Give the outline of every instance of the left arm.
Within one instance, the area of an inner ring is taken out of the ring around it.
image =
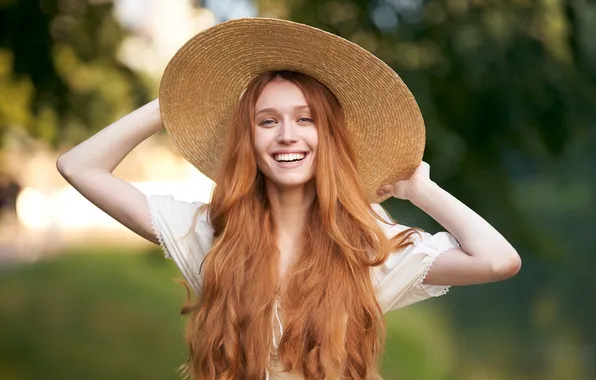
[[[380,190],[378,194],[389,194],[398,198],[408,200],[429,215],[447,230],[459,241],[461,248],[453,248],[441,254],[436,260],[425,278],[425,283],[432,285],[470,285],[504,280],[517,274],[521,266],[520,256],[507,240],[493,227],[484,219],[460,201],[430,180],[428,163],[423,162],[410,179],[385,186]]]

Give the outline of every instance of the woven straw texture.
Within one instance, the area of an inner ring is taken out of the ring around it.
[[[344,39],[316,28],[284,20],[260,18],[234,20],[219,24],[196,35],[181,48],[167,65],[160,84],[159,96],[163,123],[175,146],[182,156],[208,177],[213,179],[220,163],[230,123],[236,103],[249,82],[260,73],[271,70],[292,70],[312,76],[329,88],[339,100],[344,110],[352,146],[356,154],[356,166],[365,184],[370,202],[382,201],[375,193],[382,186],[410,176],[421,161],[425,143],[425,127],[419,108],[412,94],[396,73],[382,61],[366,50]]]

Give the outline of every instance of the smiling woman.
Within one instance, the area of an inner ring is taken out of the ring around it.
[[[166,256],[174,260],[195,295],[182,309],[189,318],[186,333],[189,356],[182,369],[191,379],[379,379],[378,363],[383,349],[384,312],[445,294],[451,285],[466,285],[505,279],[514,275],[520,266],[519,256],[507,241],[482,218],[430,180],[428,165],[421,160],[425,137],[423,119],[411,93],[396,74],[373,55],[343,39],[304,25],[269,18],[228,21],[196,36],[175,55],[162,79],[160,98],[112,124],[58,159],[58,170],[88,199],[136,233],[162,246]],[[216,183],[210,203],[179,201],[170,196],[146,196],[110,173],[132,148],[162,127],[162,121],[180,153]],[[410,201],[434,218],[449,231],[432,234],[395,223],[378,203],[391,196]],[[308,48],[297,48],[308,41]]]

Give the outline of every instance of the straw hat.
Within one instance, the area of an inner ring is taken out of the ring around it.
[[[213,179],[221,159],[231,118],[240,95],[252,79],[265,71],[276,70],[290,70],[310,75],[328,87],[336,96],[344,109],[352,145],[356,155],[356,165],[367,190],[371,203],[383,200],[375,193],[382,185],[408,178],[421,162],[425,143],[425,127],[419,108],[412,94],[396,73],[387,65],[368,51],[336,35],[305,25],[279,19],[247,18],[221,23],[194,36],[178,51],[166,67],[160,85],[159,96],[163,123],[179,153],[204,174]]]

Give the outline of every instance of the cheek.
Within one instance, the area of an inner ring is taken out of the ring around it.
[[[313,128],[308,130],[304,137],[304,141],[315,151],[317,149],[318,145],[318,134],[317,129],[313,127]]]
[[[269,146],[267,138],[267,135],[263,133],[256,132],[254,136],[254,149],[257,162],[258,161],[262,160],[263,155],[268,153],[267,152],[268,146]]]

